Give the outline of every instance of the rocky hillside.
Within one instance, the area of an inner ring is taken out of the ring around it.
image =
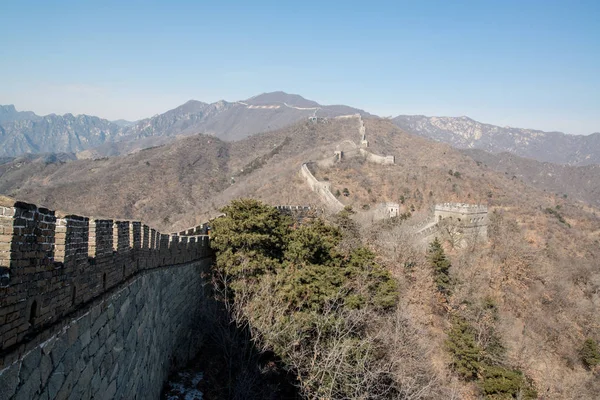
[[[19,112],[15,109],[14,105],[0,105],[0,123],[5,122],[9,122],[23,120],[34,120],[39,118],[35,113],[28,111]]]
[[[94,158],[128,153],[172,141],[175,136],[203,133],[213,135],[224,140],[239,140],[253,134],[282,128],[313,115],[330,117],[338,115],[360,113],[367,115],[364,111],[345,106],[324,106],[296,95],[292,95],[282,92],[274,92],[256,96],[244,101],[234,102],[220,101],[210,104],[192,100],[176,108],[155,116],[132,123],[125,121],[112,122],[92,116],[82,115],[74,116],[70,114],[59,115],[38,116],[31,112],[19,112],[12,106],[0,106],[0,156],[15,156],[26,153],[69,152],[78,154],[82,158]]]
[[[450,146],[407,134],[386,120],[364,118],[371,152],[396,155],[395,165],[375,165],[353,157],[327,167],[317,167],[317,178],[330,181],[334,191],[341,190],[340,200],[360,212],[386,200],[401,203],[401,213],[410,213],[408,224],[429,213],[433,204],[446,201],[487,204],[490,210],[489,243],[463,251],[449,248],[451,282],[454,286],[450,299],[445,303],[436,292],[428,259],[410,246],[401,221],[373,226],[363,235],[380,259],[400,281],[402,326],[412,327],[393,336],[409,342],[400,355],[402,377],[426,391],[430,385],[446,387],[452,396],[428,396],[432,398],[478,398],[476,384],[459,380],[450,366],[452,361],[445,344],[453,322],[452,315],[460,313],[475,328],[479,345],[495,344],[494,360],[522,372],[545,397],[566,399],[593,398],[600,389],[596,375],[583,366],[578,352],[587,337],[598,341],[598,309],[600,277],[597,267],[600,224],[599,210],[553,192],[545,191],[458,150]],[[352,118],[313,123],[302,121],[288,127],[230,143],[207,135],[195,135],[129,155],[95,160],[16,159],[0,166],[0,192],[29,202],[74,213],[130,219],[141,219],[164,231],[179,230],[206,220],[232,199],[250,195],[272,204],[321,205],[298,173],[303,162],[331,156],[343,141],[359,139],[357,119]]]
[[[322,144],[358,135],[356,118],[317,125],[304,121],[284,129],[234,142],[226,142],[209,135],[197,135],[181,138],[171,143],[147,149],[125,156],[87,160],[68,161],[64,159],[51,160],[46,157],[21,157],[0,166],[0,193],[11,194],[20,198],[58,209],[65,209],[85,215],[109,215],[124,218],[143,219],[164,231],[183,228],[216,214],[218,209],[232,198],[253,193],[273,202],[295,203],[309,194],[309,190],[302,185],[297,173],[303,160],[324,156],[317,148]],[[299,185],[288,185],[292,181]]]
[[[537,130],[495,126],[478,122],[467,117],[435,117],[400,115],[392,120],[396,125],[408,132],[452,145],[458,148],[472,148],[479,149],[494,153],[506,152],[540,161],[572,165],[600,164],[600,133],[595,133],[587,136],[583,135],[569,135],[558,132],[545,132]]]
[[[106,120],[91,116],[66,114],[61,116],[53,114],[45,116],[38,116],[30,112],[17,112],[13,106],[3,106],[0,121],[0,156],[14,156],[27,153],[74,152],[101,145],[109,141],[117,140],[123,133],[120,127]]]

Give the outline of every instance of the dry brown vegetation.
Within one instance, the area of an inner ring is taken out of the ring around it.
[[[144,150],[132,155],[94,160],[48,163],[43,160],[19,160],[0,166],[0,193],[8,194],[23,200],[84,215],[142,220],[164,231],[184,229],[204,221],[218,213],[218,209],[234,198],[252,195],[273,204],[306,204],[310,198],[310,192],[297,174],[301,164],[306,159],[323,157],[328,150],[327,145],[346,137],[352,137],[356,128],[356,120],[345,120],[316,125],[303,122],[279,131],[267,133],[238,142],[227,143],[210,136],[202,135],[181,139],[171,144]],[[248,173],[248,167],[257,159],[269,153],[277,146],[281,146],[278,152],[265,160],[265,164]],[[236,183],[231,183],[232,175]]]
[[[491,213],[488,243],[462,250],[446,248],[452,262],[453,294],[446,300],[434,288],[431,268],[423,252],[412,247],[401,222],[362,228],[363,239],[379,254],[379,262],[390,269],[402,285],[399,312],[382,332],[398,332],[382,337],[397,346],[392,366],[415,390],[411,398],[430,397],[477,398],[477,384],[461,381],[449,366],[451,360],[445,345],[451,316],[460,312],[477,330],[477,340],[486,344],[493,330],[505,347],[501,361],[524,372],[535,384],[540,397],[558,399],[595,398],[600,391],[597,372],[586,370],[578,354],[586,338],[600,340],[600,242],[600,211],[592,206],[535,188],[492,169],[447,146],[406,134],[386,120],[365,120],[371,152],[396,155],[396,166],[379,166],[350,158],[332,167],[316,169],[317,177],[331,181],[334,191],[347,188],[350,194],[339,199],[359,211],[385,201],[403,203],[401,212],[412,211],[412,220],[428,216],[434,203],[453,201],[488,204]],[[26,201],[88,215],[100,214],[117,217],[142,219],[164,230],[186,228],[211,216],[232,199],[251,196],[272,204],[319,204],[297,173],[302,162],[329,157],[339,142],[345,139],[358,140],[357,120],[349,119],[320,124],[300,123],[285,129],[252,137],[241,142],[225,143],[208,136],[189,137],[175,143],[121,158],[53,164],[30,162],[0,166],[0,191]],[[497,309],[498,319],[492,323],[482,310],[482,304],[490,300]]]
[[[509,153],[494,154],[479,150],[460,150],[465,154],[499,172],[503,173],[511,179],[519,179],[527,184],[542,190],[568,197],[585,201],[596,207],[600,206],[600,164],[595,164],[583,166],[572,166],[542,162],[517,156]]]

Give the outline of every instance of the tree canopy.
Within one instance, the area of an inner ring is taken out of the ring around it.
[[[241,199],[233,201],[221,210],[226,215],[214,221],[211,244],[216,253],[215,273],[222,292],[227,294],[224,300],[230,303],[241,323],[247,324],[258,342],[273,351],[295,370],[304,392],[321,397],[334,392],[345,398],[366,375],[365,365],[377,361],[376,352],[369,350],[372,344],[367,338],[368,316],[386,312],[396,306],[398,298],[397,283],[387,270],[377,263],[373,253],[361,245],[350,248],[341,245],[345,234],[343,229],[320,219],[295,227],[291,218],[281,215],[275,208],[252,199]],[[325,363],[327,354],[339,357],[338,367],[343,373],[314,361],[323,357]]]

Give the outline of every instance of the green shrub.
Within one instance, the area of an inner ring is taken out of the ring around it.
[[[445,345],[452,356],[451,368],[466,380],[473,380],[477,378],[481,365],[482,350],[477,344],[475,338],[475,331],[463,317],[454,317],[452,323],[452,327],[448,334],[448,338]]]
[[[527,380],[523,375],[521,371],[511,369],[501,366],[486,366],[482,366],[482,378],[480,382],[480,386],[484,395],[489,399],[537,399],[537,393],[535,389]]]
[[[213,234],[211,238],[211,246],[217,253],[216,264],[217,268],[235,279],[240,278],[257,277],[277,267],[275,260],[280,259],[283,255],[287,234],[291,220],[272,207],[252,199],[241,199],[233,201],[221,210],[227,216],[215,219],[213,223]]]
[[[451,280],[449,274],[449,269],[451,265],[445,254],[440,241],[436,237],[428,249],[428,259],[433,269],[433,275],[438,291],[445,295],[449,295],[451,291]]]
[[[598,345],[596,341],[590,338],[585,340],[583,345],[580,351],[580,356],[583,363],[585,367],[589,369],[593,368],[598,365],[600,365],[600,351]]]

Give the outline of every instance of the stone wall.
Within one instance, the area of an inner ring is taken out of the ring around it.
[[[333,212],[337,212],[341,211],[345,206],[332,194],[330,189],[331,185],[329,182],[322,182],[317,180],[311,172],[308,167],[307,163],[303,163],[300,171],[301,177],[302,175],[313,191],[318,194],[320,198],[325,204],[329,210]]]
[[[344,158],[348,158],[357,155],[361,155],[369,162],[386,165],[395,163],[395,156],[380,156],[367,151],[363,148],[359,148],[355,143],[350,140],[345,140],[338,144],[333,156],[325,158],[314,163],[321,167],[325,168],[333,166],[336,162],[340,162]],[[312,191],[316,192],[331,212],[340,212],[345,206],[330,192],[331,184],[328,182],[318,181],[311,172],[308,167],[308,163],[303,163],[300,172],[301,175],[310,186]],[[368,147],[368,142],[366,138],[366,130],[363,119],[360,114],[354,114],[352,115],[338,116],[337,119],[350,118],[357,118],[359,125],[360,144],[364,147]]]
[[[289,205],[278,205],[274,207],[282,214],[289,216],[296,222],[301,224],[308,220],[314,219],[322,214],[322,210],[318,209],[314,207],[307,206]]]
[[[361,147],[360,152],[360,153],[368,162],[385,165],[391,165],[395,163],[395,158],[393,155],[389,156],[382,156],[374,154],[362,148]]]
[[[463,247],[470,241],[487,241],[488,211],[487,206],[461,203],[444,203],[435,205],[434,210],[434,214],[432,218],[413,228],[415,232],[420,238],[423,243],[428,243],[437,236],[450,236],[456,246]]]
[[[20,400],[51,399],[158,399],[163,385],[172,369],[184,366],[196,354],[203,340],[209,316],[203,314],[208,297],[205,293],[201,273],[212,261],[208,259],[171,267],[162,267],[140,273],[94,301],[89,306],[75,312],[68,320],[51,330],[49,336],[0,369],[0,398]]]
[[[101,294],[138,271],[163,266],[187,262],[209,255],[208,236],[180,237],[176,235],[165,235],[139,222],[117,221],[59,214],[44,208],[2,197],[0,201],[0,268],[3,277],[0,289],[0,353],[27,341],[39,331],[56,322],[84,303]]]
[[[488,219],[488,211],[487,206],[462,203],[444,203],[435,205],[434,213],[437,221],[449,218],[453,218],[460,222],[460,221],[475,225],[487,225]]]
[[[82,365],[96,354],[91,349],[85,353],[86,359],[77,363],[78,370],[64,370],[65,364],[57,366],[53,357],[51,367],[42,359],[30,355],[47,346],[48,341],[74,320],[76,315],[83,316],[95,304],[111,304],[108,299],[119,287],[120,293],[130,293],[129,286],[134,283],[153,282],[149,290],[136,291],[135,304],[148,303],[147,314],[136,308],[136,313],[140,313],[138,333],[155,329],[154,323],[164,323],[174,337],[163,337],[167,347],[160,351],[169,351],[169,344],[180,340],[177,320],[182,304],[169,298],[169,285],[178,279],[174,275],[184,270],[175,265],[189,265],[193,261],[212,262],[208,236],[163,234],[137,221],[116,221],[63,214],[0,196],[0,398],[6,399],[18,392],[17,398],[32,398],[24,394],[43,393],[50,373],[78,376],[90,364]],[[80,339],[87,343],[87,333],[78,334],[69,329],[69,347]],[[147,346],[147,354],[129,354],[141,362],[143,357],[154,357],[155,351]],[[115,323],[126,335],[128,321],[117,319]],[[41,362],[40,381],[34,369],[34,359]],[[106,376],[104,369],[99,375],[111,385],[114,375]],[[98,315],[92,311],[90,324],[97,324]],[[158,305],[153,303],[156,297],[168,303]],[[128,374],[128,379],[136,379],[142,375]],[[94,364],[91,372],[96,375],[99,367]],[[199,279],[187,278],[199,285]],[[175,293],[183,290],[178,283]],[[199,276],[198,265],[192,268]],[[190,299],[194,299],[195,293],[188,293]],[[16,367],[19,371],[15,379],[14,372]],[[130,385],[142,384],[131,380]],[[82,332],[86,329],[85,320],[82,326]],[[193,315],[192,311],[186,310],[187,315]]]
[[[361,147],[359,151],[362,156],[369,162],[377,164],[390,165],[395,163],[395,156],[392,155],[388,156],[383,156],[377,155],[364,149],[370,146],[366,136],[366,128],[363,120],[360,114],[358,114],[359,126],[359,132],[361,139]]]
[[[368,147],[368,141],[366,138],[366,129],[364,123],[360,114],[358,114],[359,126],[359,133],[361,140],[361,145],[365,147]]]

